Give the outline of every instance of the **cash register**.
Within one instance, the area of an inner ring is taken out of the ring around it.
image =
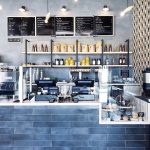
[[[35,82],[37,85],[37,91],[35,97],[35,101],[46,101],[53,102],[57,100],[57,95],[59,94],[59,90],[57,86],[56,85],[56,81],[54,80],[36,80]]]
[[[85,101],[93,101],[95,100],[94,89],[94,80],[76,80],[75,82],[75,86],[72,87],[72,99],[74,102]]]

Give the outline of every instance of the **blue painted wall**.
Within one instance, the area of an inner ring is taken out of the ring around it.
[[[8,107],[0,106],[0,150],[150,150],[150,126],[146,125],[99,125],[98,120],[98,106],[40,106],[13,106]]]

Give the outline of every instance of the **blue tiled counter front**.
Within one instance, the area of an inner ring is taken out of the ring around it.
[[[98,106],[0,106],[0,150],[150,150],[150,125],[99,125],[98,113]]]

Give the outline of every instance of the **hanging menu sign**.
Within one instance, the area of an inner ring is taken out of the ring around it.
[[[110,35],[114,35],[114,16],[95,16],[94,19],[94,35],[105,35],[109,36]]]
[[[8,17],[8,36],[35,36],[35,17]]]
[[[93,17],[76,17],[76,34],[74,35],[79,36],[88,36],[93,35],[93,30],[94,26]]]
[[[37,35],[55,35],[55,18],[54,17],[50,17],[47,24],[46,22],[45,24],[45,17],[36,17],[36,27]]]
[[[55,18],[56,32],[56,36],[73,36],[74,34],[74,18],[72,17],[57,17]]]

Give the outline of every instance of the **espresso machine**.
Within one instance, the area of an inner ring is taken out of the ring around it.
[[[150,98],[150,68],[146,68],[142,73],[143,73],[143,87],[144,95],[148,98]]]
[[[93,101],[95,100],[95,96],[93,92],[94,90],[94,80],[76,80],[75,82],[75,86],[72,87],[72,99],[74,102],[85,101]]]
[[[59,94],[59,90],[57,86],[56,85],[56,81],[54,80],[36,80],[35,82],[37,85],[37,89],[35,97],[35,101],[49,101],[51,103],[57,100],[57,95]]]

